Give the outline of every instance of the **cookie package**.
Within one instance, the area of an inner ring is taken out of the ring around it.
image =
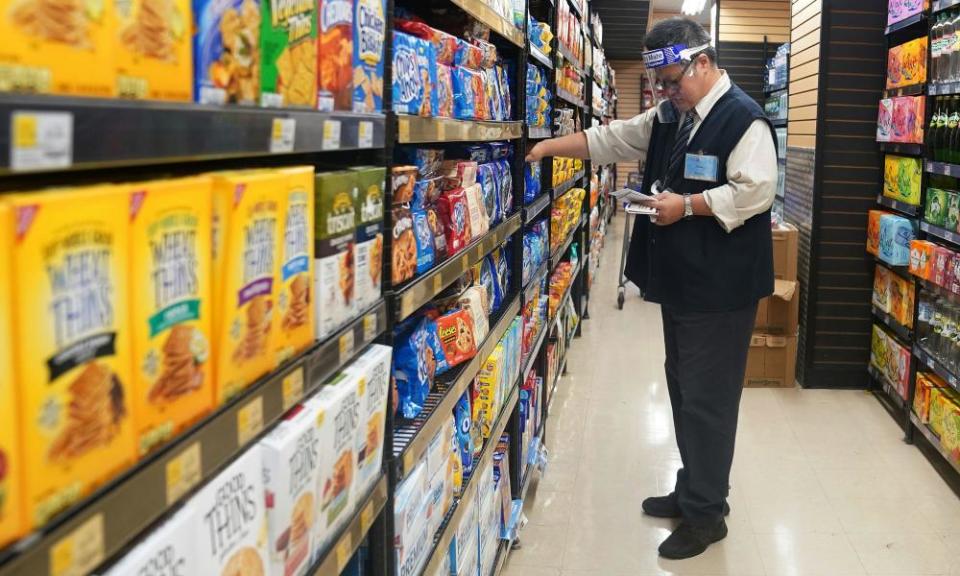
[[[279,366],[310,346],[315,341],[314,318],[315,298],[313,292],[314,263],[313,254],[315,227],[315,174],[312,165],[281,169],[280,174],[287,177],[285,185],[281,190],[280,215],[281,249],[277,269],[277,313],[275,317],[273,352],[275,365]]]
[[[428,271],[433,267],[435,262],[434,243],[433,234],[428,221],[428,216],[425,210],[413,210],[411,213],[413,224],[413,228],[416,245],[416,270],[417,274],[422,274]]]
[[[261,68],[261,105],[267,107],[298,107],[315,108],[317,96],[317,67],[318,63],[317,22],[317,2],[305,1],[281,3],[266,1],[262,3],[261,52],[263,60]]]
[[[448,256],[455,255],[466,247],[472,239],[470,218],[466,194],[462,188],[443,192],[437,204],[438,212],[446,234],[446,244]]]
[[[400,206],[393,209],[392,216],[394,226],[392,231],[391,280],[393,286],[398,286],[415,276],[417,269],[417,242],[412,213],[409,208]]]
[[[452,367],[471,359],[477,354],[477,342],[475,336],[474,319],[468,310],[459,309],[445,314],[436,319],[437,331],[448,365]]]
[[[356,211],[357,171],[337,171],[317,174],[316,207],[317,249],[315,255],[315,283],[318,300],[316,308],[316,331],[319,339],[325,339],[356,316],[355,282],[356,270],[354,255],[354,247],[357,218]]]
[[[261,21],[261,3],[257,0],[193,0],[194,26],[194,98],[200,103],[221,105],[229,103],[252,105],[259,104],[261,80],[260,70],[262,65],[260,47]]]

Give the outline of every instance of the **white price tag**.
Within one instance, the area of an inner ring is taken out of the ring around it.
[[[373,148],[373,125],[372,121],[360,121],[358,129],[358,148]]]
[[[296,124],[296,120],[292,118],[274,118],[272,127],[270,143],[270,153],[287,153],[292,152],[294,148]]]
[[[340,149],[341,122],[337,120],[324,120],[323,127],[322,150],[336,150]]]
[[[72,164],[73,126],[73,115],[65,112],[42,112],[16,111],[12,114],[11,128],[10,166],[13,171],[22,171],[68,167]]]
[[[771,69],[767,72],[769,72],[768,79],[768,83],[770,87],[774,86],[776,83],[776,69]]]

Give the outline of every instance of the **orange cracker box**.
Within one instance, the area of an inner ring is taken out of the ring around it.
[[[261,69],[261,105],[266,106],[294,106],[315,108],[317,95],[317,49],[316,0],[264,0],[262,4],[261,51],[263,62]]]
[[[192,18],[190,0],[112,0],[117,22],[117,29],[113,37],[116,69],[116,92],[121,97],[128,98],[173,101],[191,101],[193,76],[192,41],[190,34],[190,25]]]
[[[22,497],[20,489],[21,475],[21,466],[16,405],[16,391],[14,387],[12,320],[13,307],[11,290],[13,223],[12,213],[8,205],[0,203],[0,548],[25,532],[21,512]]]
[[[211,272],[211,177],[196,177],[130,184],[123,187],[128,193],[131,228],[131,250],[130,269],[133,352],[131,400],[140,454],[144,454],[179,433],[213,407]]]
[[[135,459],[136,451],[131,412],[131,363],[129,347],[128,270],[129,223],[127,193],[114,187],[100,186],[10,196],[15,225],[13,254],[15,353],[19,391],[19,414],[25,425],[21,427],[25,513],[30,528],[39,526],[126,468]]]
[[[216,384],[215,400],[218,405],[242,391],[255,380],[273,368],[275,363],[271,353],[273,324],[277,293],[275,274],[276,263],[280,255],[280,228],[282,191],[286,189],[288,177],[275,171],[214,173],[214,258],[213,262],[214,288],[214,340]]]
[[[314,340],[314,295],[311,290],[313,281],[314,201],[314,169],[311,165],[280,170],[288,178],[280,207],[281,244],[280,248],[281,256],[278,260],[277,285],[278,310],[276,316],[274,355],[278,365],[309,346]]]
[[[115,95],[114,34],[114,11],[106,0],[6,0],[0,6],[0,92],[10,91],[52,93],[75,96],[108,97]]]
[[[319,78],[317,107],[322,111],[342,110],[348,111],[353,109],[353,0],[318,0],[319,12],[319,39],[318,62]]]
[[[386,5],[385,0],[356,0],[354,13],[353,80],[353,112],[362,113],[378,112],[382,110],[384,46],[386,21],[385,17]]]

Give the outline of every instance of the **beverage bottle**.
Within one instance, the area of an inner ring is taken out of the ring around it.
[[[941,28],[941,54],[940,58],[941,78],[941,82],[948,82],[952,81],[952,68],[954,44],[953,42],[954,32],[954,23],[951,13],[946,13],[944,17],[944,21]]]
[[[931,81],[935,83],[940,83],[940,65],[939,67],[941,52],[942,29],[943,15],[938,13],[935,23],[931,27],[930,31],[931,43]]]
[[[926,141],[927,153],[930,154],[936,161],[936,153],[937,133],[939,118],[941,113],[942,99],[941,97],[937,97],[934,102],[934,111],[931,116],[931,120],[926,135]]]
[[[948,128],[945,158],[945,161],[952,163],[960,163],[960,141],[958,141],[958,126],[960,126],[960,96],[954,95],[951,99],[951,112],[948,121]]]
[[[949,113],[947,109],[948,102],[945,97],[941,97],[938,107],[937,122],[934,138],[933,149],[933,156],[936,161],[940,162],[944,162],[944,153],[943,138],[947,128],[947,121]]]
[[[953,33],[950,39],[951,45],[951,68],[950,73],[951,81],[955,82],[960,80],[960,9],[953,12],[952,21]]]

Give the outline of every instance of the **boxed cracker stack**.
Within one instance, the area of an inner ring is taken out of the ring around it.
[[[316,211],[315,281],[317,300],[315,321],[317,337],[323,341],[355,317],[357,312],[356,287],[355,233],[357,221],[356,202],[359,172],[349,170],[317,174],[315,206]]]
[[[798,230],[790,224],[782,224],[773,229],[774,278],[774,294],[759,301],[756,320],[749,352],[744,385],[748,387],[794,387],[799,320],[798,249]]]

